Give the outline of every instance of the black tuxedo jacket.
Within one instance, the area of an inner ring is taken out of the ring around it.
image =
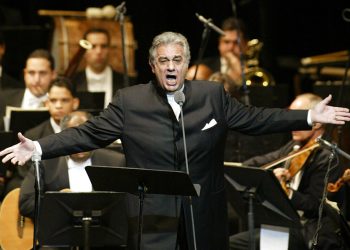
[[[66,157],[60,157],[52,159],[43,161],[42,160],[43,181],[43,191],[60,191],[63,189],[69,188],[68,166]],[[34,218],[35,192],[34,186],[35,182],[34,170],[32,167],[22,183],[21,187],[19,205],[21,214],[30,218]],[[93,165],[108,166],[112,166],[125,167],[125,159],[123,154],[106,149],[100,149],[93,152],[91,159]]]
[[[204,81],[185,81],[184,93],[186,98],[183,108],[190,176],[194,184],[201,184],[201,196],[193,198],[194,216],[198,249],[228,249],[227,215],[225,187],[223,172],[223,156],[227,129],[231,129],[250,134],[269,133],[292,130],[304,130],[309,129],[307,122],[307,110],[292,110],[268,109],[245,106],[226,94],[222,86],[217,84]],[[39,140],[43,153],[43,158],[50,158],[69,154],[80,151],[85,151],[106,146],[118,138],[122,140],[127,166],[141,168],[185,171],[184,146],[181,125],[175,117],[172,109],[167,100],[166,93],[158,87],[156,83],[151,82],[119,90],[112,103],[97,117],[76,128],[67,129],[58,134],[52,135]],[[179,217],[181,204],[180,197],[174,197],[158,195],[146,195],[144,206],[144,232],[142,249],[174,249],[176,240],[177,224],[173,222]],[[184,213],[186,233],[186,238],[190,241],[192,237],[191,223],[188,203],[182,203]],[[136,220],[138,213],[138,206],[136,202],[134,209],[130,208],[130,212]]]
[[[44,137],[48,135],[54,134],[54,131],[50,122],[50,120],[47,120],[45,121],[33,128],[26,131],[24,135],[28,138],[32,140],[36,140],[40,138]]]
[[[25,87],[24,83],[19,81],[7,74],[3,72],[0,78],[0,89],[6,89],[21,88],[25,88]]]

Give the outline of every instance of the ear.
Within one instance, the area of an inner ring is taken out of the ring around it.
[[[80,104],[80,100],[78,98],[74,98],[73,101],[73,110],[77,110],[78,109]]]
[[[149,60],[149,64],[151,68],[153,73],[155,73],[155,67],[153,63]]]

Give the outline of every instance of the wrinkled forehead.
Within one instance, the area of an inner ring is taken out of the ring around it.
[[[176,56],[184,56],[185,52],[184,53],[184,49],[181,45],[174,43],[170,43],[172,44],[161,44],[156,48],[155,52],[155,56],[156,58],[161,57],[165,57],[172,58]]]
[[[166,44],[161,44],[155,49],[154,53],[154,57],[153,59],[158,61],[163,59],[170,60],[180,60],[184,62],[186,64],[190,63],[189,62],[188,56],[186,56],[186,52],[184,47],[180,44],[176,43],[170,43]]]

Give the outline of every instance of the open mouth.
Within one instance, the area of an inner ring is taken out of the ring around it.
[[[176,80],[176,76],[175,75],[171,75],[167,74],[166,77],[167,80]]]

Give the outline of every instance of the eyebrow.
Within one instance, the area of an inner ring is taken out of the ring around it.
[[[176,55],[172,58],[171,59],[171,60],[179,58],[182,58],[184,56],[180,55]],[[159,56],[158,59],[166,59],[170,60],[170,58],[166,56]]]

